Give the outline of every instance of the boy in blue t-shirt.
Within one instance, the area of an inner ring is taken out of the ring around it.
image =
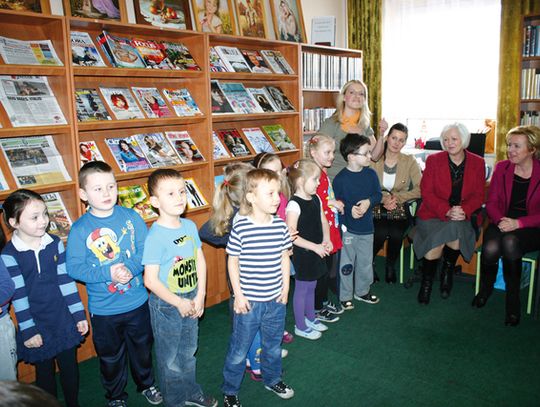
[[[148,180],[150,202],[159,212],[159,217],[153,224],[146,239],[142,261],[145,267],[144,283],[151,292],[150,299],[151,322],[156,344],[155,349],[161,389],[165,406],[170,407],[184,406],[217,407],[217,401],[212,397],[205,395],[196,380],[196,357],[198,334],[198,319],[204,311],[206,280],[206,265],[196,225],[191,220],[180,218],[186,207],[186,184],[179,172],[172,169],[160,169],[153,172]]]
[[[340,218],[340,223],[346,227],[342,237],[343,243],[340,259],[340,279],[339,294],[342,307],[346,310],[355,308],[352,300],[354,291],[354,299],[371,304],[379,303],[379,298],[370,293],[370,287],[373,282],[372,258],[374,227],[372,211],[373,206],[381,201],[382,195],[379,181],[376,172],[369,167],[371,159],[371,150],[369,138],[358,134],[347,134],[340,143],[340,153],[347,162],[347,167],[341,170],[334,179],[333,186],[336,199],[344,202],[344,213]]]
[[[80,198],[88,203],[89,210],[74,223],[68,236],[66,262],[68,274],[73,278],[86,284],[93,335],[93,342],[100,362],[101,378],[110,407],[122,407],[127,405],[125,387],[127,383],[129,358],[133,378],[139,390],[150,404],[162,403],[162,396],[155,386],[151,354],[153,341],[148,304],[148,295],[143,283],[141,258],[147,231],[146,224],[134,210],[117,206],[117,185],[111,166],[101,161],[94,161],[84,165],[79,172]]]

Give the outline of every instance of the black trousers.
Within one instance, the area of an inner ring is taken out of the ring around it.
[[[394,266],[401,249],[404,236],[409,224],[408,220],[396,220],[376,219],[374,222],[374,234],[373,257],[375,258],[376,254],[380,251],[383,246],[385,241],[388,240],[388,244],[386,254],[386,266]]]
[[[328,301],[328,290],[331,284],[335,285],[335,281],[337,262],[337,254],[335,253],[325,257],[328,272],[321,276],[317,281],[315,292],[315,310],[322,310],[324,302]]]
[[[60,380],[64,396],[65,403],[67,407],[78,407],[79,375],[77,360],[77,347],[73,347],[60,353],[56,357],[35,363],[36,373],[36,385],[56,398],[57,394],[55,360],[58,364],[59,370]]]

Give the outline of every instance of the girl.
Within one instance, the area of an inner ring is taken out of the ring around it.
[[[317,312],[317,318],[323,322],[337,322],[340,318],[336,316],[344,312],[338,301],[336,304],[328,301],[328,288],[332,279],[332,286],[336,286],[335,282],[336,276],[337,259],[336,252],[342,248],[341,234],[338,225],[337,218],[338,212],[343,214],[343,203],[335,199],[333,191],[326,171],[331,167],[334,159],[335,143],[334,139],[329,136],[321,134],[317,134],[310,139],[306,146],[305,156],[312,158],[321,170],[320,174],[319,183],[316,193],[321,201],[324,214],[329,225],[330,239],[333,249],[326,258],[326,264],[328,272],[323,275],[317,282],[315,294],[315,309]]]
[[[6,265],[15,285],[13,303],[18,323],[17,340],[18,358],[35,365],[36,371],[36,384],[56,398],[55,359],[59,366],[61,383],[67,407],[77,407],[79,380],[76,350],[89,328],[75,282],[66,273],[64,245],[59,238],[46,232],[49,222],[49,216],[44,202],[40,195],[30,190],[21,189],[8,196],[3,205],[5,222],[14,230],[11,240],[2,251],[2,259]]]
[[[254,167],[259,168],[272,170],[278,174],[280,178],[280,204],[278,208],[277,215],[284,220],[286,220],[286,208],[288,200],[290,196],[290,190],[288,182],[283,173],[283,165],[278,155],[271,153],[264,152],[259,154],[254,158],[253,163]]]
[[[293,299],[293,305],[295,320],[295,334],[310,340],[315,340],[321,337],[321,332],[328,330],[327,326],[316,319],[314,304],[315,287],[318,279],[327,273],[326,265],[324,258],[332,252],[332,245],[330,238],[329,225],[323,212],[321,202],[316,194],[321,170],[313,160],[303,159],[294,163],[289,170],[289,180],[294,194],[287,206],[286,210],[288,227],[298,230],[298,235],[293,244],[293,255],[292,260],[296,273],[296,284]]]

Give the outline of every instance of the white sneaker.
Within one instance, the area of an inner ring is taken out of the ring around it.
[[[311,321],[307,318],[305,318],[305,322],[308,327],[316,331],[323,332],[329,329],[328,328],[325,324],[316,319],[313,321]]]
[[[284,358],[288,356],[288,351],[287,349],[283,349],[282,347],[281,352],[281,358]]]
[[[305,331],[301,330],[295,326],[295,334],[298,336],[311,340],[315,340],[319,339],[322,335],[321,332],[312,329],[308,327],[309,328]]]

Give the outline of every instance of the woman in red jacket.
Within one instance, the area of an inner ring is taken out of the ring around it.
[[[520,302],[519,295],[523,254],[540,249],[540,128],[533,126],[521,126],[510,130],[506,137],[508,160],[497,163],[491,182],[486,207],[490,223],[484,234],[481,262],[482,267],[480,291],[473,301],[472,306],[483,307],[492,292],[498,268],[498,259],[502,257],[504,279],[506,286],[506,325],[516,326],[520,319]]]
[[[457,123],[443,127],[440,138],[443,151],[428,157],[420,185],[422,201],[418,214],[417,225],[414,237],[414,250],[417,258],[423,258],[421,287],[417,297],[420,304],[429,304],[433,280],[439,258],[443,257],[440,279],[440,292],[443,299],[447,299],[452,288],[454,267],[460,253],[466,261],[470,261],[475,247],[475,233],[470,221],[471,214],[482,205],[484,196],[485,176],[485,167],[483,158],[464,150],[469,145],[470,133],[463,124]]]

